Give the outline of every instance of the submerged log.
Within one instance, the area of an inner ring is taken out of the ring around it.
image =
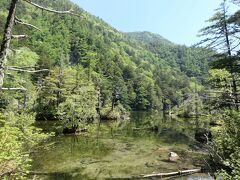
[[[162,173],[152,174],[144,175],[143,178],[148,178],[159,177],[163,178],[165,177],[180,176],[187,175],[195,173],[201,172],[201,169],[193,169],[189,170],[185,170],[176,172]]]

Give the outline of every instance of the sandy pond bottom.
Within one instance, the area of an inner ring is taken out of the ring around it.
[[[29,176],[29,178],[52,180],[87,179],[135,179],[141,175],[146,174],[165,172],[171,172],[181,170],[200,168],[203,162],[202,153],[194,151],[190,148],[191,141],[188,137],[192,133],[186,131],[184,126],[175,126],[179,128],[160,128],[158,133],[153,133],[146,131],[132,130],[137,126],[135,122],[130,125],[123,125],[120,123],[108,123],[106,124],[101,124],[97,132],[96,130],[91,133],[82,134],[78,136],[59,136],[52,138],[50,143],[55,143],[47,150],[43,150],[33,155],[32,170],[38,174],[34,176]],[[211,178],[206,174],[196,174],[174,179],[203,180],[210,180]],[[178,162],[168,162],[168,154],[172,151],[176,152],[181,158]],[[184,127],[185,134],[182,132],[181,127]]]

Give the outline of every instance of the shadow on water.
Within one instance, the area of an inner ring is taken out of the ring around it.
[[[198,167],[202,164],[201,157],[202,155],[198,152],[193,151],[190,147],[193,143],[193,139],[196,125],[194,121],[189,121],[178,119],[172,119],[168,117],[164,117],[162,113],[133,112],[130,121],[115,121],[93,124],[91,128],[91,132],[86,133],[76,136],[72,135],[66,136],[57,136],[52,138],[51,142],[55,144],[47,150],[43,150],[37,153],[33,154],[32,171],[36,174],[38,179],[54,179],[58,180],[67,179],[131,179],[142,174],[148,174],[154,172],[171,172],[180,169],[193,169]],[[168,154],[172,151],[177,152],[181,158],[178,162],[168,162]],[[53,130],[51,127],[56,126],[55,122],[45,122],[36,125],[46,129],[46,131]],[[190,179],[201,177],[209,179],[207,174],[197,174],[185,178]]]

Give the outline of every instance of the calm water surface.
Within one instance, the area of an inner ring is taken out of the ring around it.
[[[54,143],[47,150],[43,150],[33,155],[32,169],[37,175],[33,176],[36,179],[56,180],[81,179],[135,179],[138,175],[165,172],[170,172],[201,167],[203,164],[202,154],[196,150],[197,145],[193,138],[195,132],[195,128],[202,126],[206,126],[206,124],[197,122],[194,120],[173,119],[165,117],[160,113],[150,113],[137,112],[132,113],[131,120],[127,121],[116,121],[97,123],[89,127],[89,132],[78,135],[60,136],[53,137],[48,144]],[[196,174],[186,177],[177,178],[175,179],[204,180],[212,179],[206,174]],[[182,158],[177,162],[168,162],[168,153],[172,151],[176,152]],[[54,122],[41,122],[41,127],[48,131],[53,131]],[[147,130],[151,127],[154,131]]]

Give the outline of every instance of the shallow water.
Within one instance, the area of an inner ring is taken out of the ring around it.
[[[54,179],[58,180],[73,179],[121,179],[119,178],[135,179],[143,174],[147,174],[165,172],[171,172],[181,170],[198,168],[203,165],[202,153],[198,152],[194,148],[196,144],[193,138],[197,126],[195,120],[188,120],[172,119],[165,117],[159,113],[145,113],[138,112],[133,113],[130,121],[117,121],[97,123],[89,127],[89,132],[78,135],[60,136],[53,137],[49,143],[55,143],[47,150],[43,150],[33,155],[32,170],[37,174],[34,179]],[[212,179],[206,174],[197,174],[175,179],[187,179],[191,180],[204,179]],[[176,152],[181,158],[178,162],[168,162],[168,153],[172,151]],[[55,122],[41,122],[41,126],[49,131]],[[155,132],[148,131],[146,127],[154,127]],[[205,124],[200,125],[205,127]]]

